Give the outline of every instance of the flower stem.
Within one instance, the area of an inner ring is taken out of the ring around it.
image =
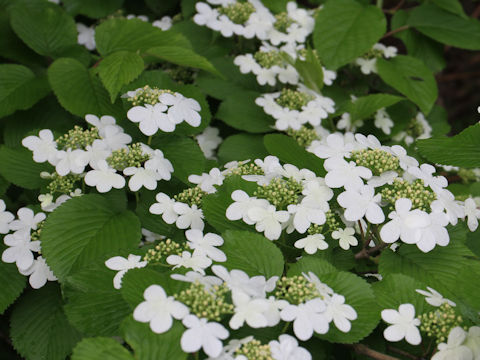
[[[383,5],[383,0],[377,0],[376,3],[377,7],[381,9],[382,9]]]
[[[147,141],[147,145],[151,145],[152,137],[153,136],[149,136]]]
[[[286,322],[284,327],[282,329],[281,334],[285,334],[287,331],[290,325],[290,322]]]

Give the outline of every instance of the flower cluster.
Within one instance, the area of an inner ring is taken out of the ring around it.
[[[360,67],[361,72],[366,75],[373,73],[377,73],[377,68],[376,64],[378,58],[391,58],[397,56],[397,48],[390,46],[386,46],[380,43],[376,43],[370,51],[355,60],[355,64]]]

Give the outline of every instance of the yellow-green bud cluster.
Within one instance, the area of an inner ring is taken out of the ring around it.
[[[479,178],[475,171],[471,169],[460,168],[458,171],[458,175],[462,180],[465,183],[474,182],[479,180]]]
[[[419,179],[416,180],[411,183],[402,179],[395,179],[392,185],[386,185],[381,191],[382,199],[389,202],[394,205],[396,201],[401,198],[409,198],[412,202],[412,209],[418,209],[429,212],[430,208],[430,204],[436,199],[435,193],[428,187],[424,186],[423,180]]]
[[[155,247],[148,250],[144,256],[143,260],[149,263],[160,263],[162,259],[164,260],[170,255],[181,255],[182,251],[184,251],[185,247],[170,239],[166,239],[160,241]]]
[[[424,132],[424,128],[421,122],[418,121],[416,117],[415,117],[411,119],[407,127],[406,132],[406,133],[414,138],[416,138],[423,134]]]
[[[85,130],[76,124],[73,129],[69,130],[68,133],[63,135],[56,140],[59,149],[69,149],[67,148],[76,149],[85,149],[87,145],[91,145],[95,139],[99,139],[98,129],[95,127]]]
[[[278,281],[275,293],[275,297],[278,299],[283,299],[287,301],[291,304],[297,305],[309,300],[320,297],[320,295],[314,284],[308,281],[305,277],[296,275],[292,277],[283,277]]]
[[[313,96],[300,91],[294,90],[287,88],[283,88],[280,95],[276,100],[277,104],[285,108],[292,110],[298,110],[298,111],[302,110],[302,107],[306,105],[309,101],[313,100]]]
[[[196,75],[196,71],[193,69],[182,66],[180,66],[172,64],[166,64],[163,68],[164,71],[168,74],[169,74],[172,79],[181,84],[188,84],[192,83]]]
[[[234,352],[237,356],[241,355],[245,356],[249,360],[273,360],[270,347],[268,344],[263,344],[259,341],[254,339],[244,344]]]
[[[278,51],[272,50],[270,51],[259,51],[254,54],[254,57],[258,64],[264,68],[270,68],[276,65],[281,66],[284,62],[284,61],[281,55]]]
[[[42,222],[37,223],[37,229],[32,231],[31,234],[31,241],[35,241],[40,240],[40,236],[43,228],[45,224],[45,220],[41,221]]]
[[[175,298],[190,308],[190,312],[200,318],[205,318],[214,321],[220,321],[223,315],[233,313],[234,309],[233,305],[226,301],[226,296],[229,292],[229,289],[224,285],[214,286],[209,290],[206,289],[204,285],[198,282],[196,282],[191,284],[189,288],[180,292]]]
[[[355,161],[357,165],[365,167],[370,169],[374,175],[378,176],[384,172],[389,171],[394,171],[399,169],[399,159],[391,154],[385,151],[378,149],[362,149],[364,150],[351,151],[351,158]]]
[[[372,49],[370,50],[362,56],[363,58],[368,59],[378,58],[382,58],[384,54],[382,50],[378,49]]]
[[[127,99],[134,106],[141,106],[145,104],[156,105],[159,101],[159,96],[165,93],[176,94],[173,91],[165,89],[158,89],[157,87],[151,88],[148,84],[141,89],[137,90],[136,95]]]
[[[287,134],[295,139],[300,146],[304,147],[308,147],[314,140],[318,140],[320,138],[319,137],[315,130],[304,126],[303,126],[298,130],[294,130],[290,128],[287,130]]]
[[[249,18],[251,14],[255,12],[255,8],[252,3],[246,2],[237,2],[227,6],[218,8],[219,13],[228,17],[233,23],[240,24],[244,24]]]
[[[287,33],[287,29],[292,25],[294,21],[289,17],[287,12],[282,12],[274,16],[276,20],[274,24],[274,28],[278,31],[283,33]]]
[[[206,192],[202,190],[199,186],[196,186],[192,188],[188,188],[182,191],[181,193],[174,195],[174,199],[179,202],[185,203],[191,206],[195,204],[197,207],[201,207],[202,203],[202,200],[203,196],[207,194]]]
[[[60,193],[63,194],[69,194],[76,188],[76,184],[80,179],[80,175],[70,174],[65,175],[67,176],[62,176],[58,175],[55,171],[51,176],[51,182],[46,186],[50,194]]]
[[[308,229],[308,233],[309,235],[320,234],[324,234],[330,232],[332,232],[341,228],[342,227],[337,215],[333,212],[329,210],[325,213],[326,219],[326,221],[324,225],[311,224],[309,228]]]
[[[235,168],[229,169],[228,174],[230,176],[236,175],[240,176],[247,175],[263,175],[264,173],[261,167],[252,162],[248,162],[248,163],[241,164],[239,165]]]
[[[122,171],[128,167],[140,167],[143,163],[149,159],[149,155],[144,153],[142,147],[140,143],[136,143],[127,146],[126,148],[123,148],[113,151],[111,155],[107,159],[107,163],[113,168],[117,170]]]
[[[303,188],[301,184],[293,179],[286,180],[282,178],[275,178],[267,185],[259,186],[255,192],[254,191],[254,196],[268,200],[272,204],[278,209],[285,209],[288,205],[297,203],[299,195]]]
[[[463,321],[462,317],[456,314],[454,308],[447,303],[444,303],[437,309],[428,313],[418,316],[421,322],[420,329],[422,332],[426,333],[428,337],[435,338],[437,343],[446,342],[451,329],[458,326],[462,327]],[[467,330],[466,325],[463,329]]]
[[[308,50],[305,48],[297,50],[297,53],[299,57],[304,58],[306,57],[307,53]],[[319,60],[320,60],[318,53],[316,49],[313,49],[311,50],[314,56]]]

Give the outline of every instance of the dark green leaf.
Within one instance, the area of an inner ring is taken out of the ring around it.
[[[5,310],[9,307],[22,292],[26,284],[26,277],[20,274],[15,264],[11,264],[0,261],[0,283],[3,284],[2,289],[0,293],[0,314],[3,314]],[[1,244],[0,250],[2,254],[6,247]]]
[[[296,275],[298,276],[304,274],[302,273],[308,274],[308,272],[313,272],[318,275],[322,275],[339,271],[331,263],[324,259],[314,256],[303,256],[300,260],[290,265],[288,271],[288,276],[292,276]]]
[[[124,0],[104,0],[100,1],[94,0],[63,0],[62,3],[68,12],[74,14],[80,14],[85,15],[89,17],[96,18],[101,18],[111,14],[116,10],[121,7]]]
[[[266,157],[268,153],[263,143],[263,137],[260,135],[254,135],[242,133],[230,136],[222,142],[218,151],[218,158],[221,163],[226,163],[230,161],[237,160],[257,159]]]
[[[97,337],[93,338],[87,338],[83,340],[76,346],[72,355],[72,360],[134,360],[135,358],[129,353],[127,349],[121,346],[119,342],[111,338],[101,337]]]
[[[362,120],[368,118],[374,114],[379,109],[388,107],[404,99],[404,98],[397,96],[386,94],[373,94],[362,97],[359,97],[348,105],[347,109],[353,121],[358,120]]]
[[[441,8],[454,14],[458,15],[462,17],[467,18],[463,9],[462,5],[459,0],[432,0],[434,4]]]
[[[294,65],[301,78],[306,86],[311,89],[319,93],[322,88],[324,84],[323,80],[324,76],[322,66],[316,54],[310,48],[306,52],[305,58],[304,60],[297,58]]]

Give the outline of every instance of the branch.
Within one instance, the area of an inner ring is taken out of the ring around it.
[[[398,28],[387,33],[381,38],[383,39],[389,37],[399,32],[409,29],[411,27],[408,25],[403,25],[405,26],[398,27]]]
[[[378,360],[400,360],[399,358],[393,357],[379,352],[372,349],[371,349],[365,345],[361,344],[354,344],[352,345],[347,345],[347,346],[352,348],[355,352],[355,353],[365,355],[373,359]]]
[[[387,345],[387,349],[398,354],[413,360],[417,360],[422,359],[405,351],[394,347],[388,346]]]
[[[382,243],[374,247],[368,249],[364,248],[359,252],[356,254],[355,255],[355,259],[369,258],[371,254],[376,253],[374,252],[379,251],[388,246],[388,244],[386,243]]]

